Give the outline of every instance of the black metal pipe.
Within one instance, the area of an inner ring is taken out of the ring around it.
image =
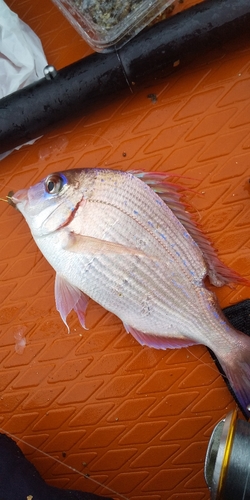
[[[138,35],[118,51],[103,53],[95,53],[58,71],[55,77],[50,80],[44,78],[1,99],[0,104],[0,154],[43,134],[58,122],[70,119],[75,116],[85,115],[93,109],[106,103],[122,93],[127,95],[137,86],[152,83],[161,78],[165,77],[174,71],[177,62],[179,67],[187,64],[197,56],[238,36],[250,33],[250,3],[245,0],[204,0],[203,2],[166,20],[156,24]]]
[[[160,23],[136,37],[133,41],[123,47],[120,51],[120,57],[128,80],[138,84],[160,78],[172,73],[176,67],[186,65],[196,57],[218,47],[242,34],[246,34],[250,37],[250,2],[243,0],[206,0]]]
[[[54,78],[49,79],[43,78],[5,97],[0,100],[0,154],[41,135],[58,122],[68,120],[80,114],[84,115],[89,109],[93,109],[95,105],[99,105],[128,86],[124,78],[124,74],[116,53],[102,55],[95,53],[88,57],[59,70]]]

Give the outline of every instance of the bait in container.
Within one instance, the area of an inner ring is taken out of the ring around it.
[[[174,3],[175,0],[151,0],[153,1],[143,0],[52,0],[62,12],[68,20],[73,26],[92,48],[99,52],[111,50],[115,48],[119,48],[123,45],[150,23],[167,8]]]

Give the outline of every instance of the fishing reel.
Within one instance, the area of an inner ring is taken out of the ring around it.
[[[218,423],[214,429],[208,445],[205,461],[204,473],[206,482],[210,490],[211,496],[211,500],[250,500],[250,423],[237,418],[237,411],[229,413],[224,420]]]

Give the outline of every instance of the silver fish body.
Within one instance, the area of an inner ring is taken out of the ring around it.
[[[209,258],[200,247],[187,229],[188,225],[180,221],[185,219],[184,208],[180,218],[177,213],[181,208],[170,188],[169,199],[175,210],[170,208],[154,189],[158,182],[157,174],[151,176],[103,169],[70,170],[49,176],[43,181],[27,190],[23,190],[15,194],[12,199],[24,216],[30,227],[33,237],[41,251],[57,273],[55,290],[57,307],[64,321],[71,309],[75,309],[83,326],[88,297],[93,299],[122,320],[127,331],[132,333],[139,342],[157,348],[181,347],[198,343],[204,344],[213,350],[224,368],[241,404],[246,408],[250,401],[249,363],[250,340],[230,326],[221,312],[214,294],[205,287],[204,280],[208,274],[220,283],[219,273],[211,270]],[[165,193],[164,183],[160,183],[160,191]]]

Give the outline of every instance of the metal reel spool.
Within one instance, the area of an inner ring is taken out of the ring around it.
[[[211,493],[211,500],[250,500],[250,423],[237,418],[237,411],[229,413],[225,419],[218,423],[213,432],[209,442],[205,460],[204,472],[206,481]]]

